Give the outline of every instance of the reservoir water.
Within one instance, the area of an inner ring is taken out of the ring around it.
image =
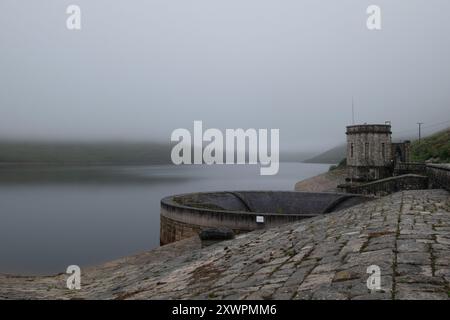
[[[328,171],[329,164],[282,163],[278,174],[274,176],[259,176],[259,166],[240,165],[190,166],[156,165],[152,166],[56,166],[52,167],[38,166],[0,166],[0,273],[27,274],[51,274],[65,272],[67,266],[73,264],[83,267],[97,264],[121,257],[152,249],[159,246],[159,202],[162,197],[173,194],[201,191],[234,190],[292,190],[297,181]]]

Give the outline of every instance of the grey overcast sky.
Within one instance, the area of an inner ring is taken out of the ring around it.
[[[297,150],[323,149],[345,140],[345,126],[351,124],[351,100],[354,95],[356,122],[380,123],[391,119],[394,133],[414,134],[419,120],[437,130],[441,122],[450,121],[450,0],[339,0],[69,0],[0,0],[0,138],[93,140],[106,139],[169,141],[171,132],[179,127],[192,129],[194,120],[203,120],[205,128],[280,128],[281,149],[291,147]],[[82,31],[69,31],[66,27],[66,7],[71,4],[80,5],[82,12]],[[369,31],[366,27],[366,8],[372,4],[380,5],[382,12],[382,31]]]

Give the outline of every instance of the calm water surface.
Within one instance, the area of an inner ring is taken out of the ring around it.
[[[258,166],[227,165],[215,166],[173,166],[169,165],[149,166],[55,167],[0,167],[0,273],[45,274],[64,272],[68,265],[75,264],[82,266],[92,265],[157,247],[159,243],[159,202],[162,197],[173,194],[200,191],[227,190],[293,190],[295,182],[310,177],[328,170],[329,165],[294,163],[282,163],[277,176],[260,176]]]

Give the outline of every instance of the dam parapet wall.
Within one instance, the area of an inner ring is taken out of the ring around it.
[[[441,188],[450,191],[450,164],[428,164],[426,167],[426,173],[429,178],[430,182],[432,188]]]
[[[349,183],[338,185],[338,189],[344,192],[356,194],[383,196],[404,190],[442,189],[450,190],[450,164],[426,164],[406,163],[401,165],[401,171],[406,172],[410,171],[413,173],[409,173],[378,180],[362,184],[355,184]],[[417,174],[414,172],[420,172],[423,174]]]

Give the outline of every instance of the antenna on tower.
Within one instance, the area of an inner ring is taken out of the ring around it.
[[[354,98],[352,95],[352,122],[353,126],[355,124],[354,111]]]

